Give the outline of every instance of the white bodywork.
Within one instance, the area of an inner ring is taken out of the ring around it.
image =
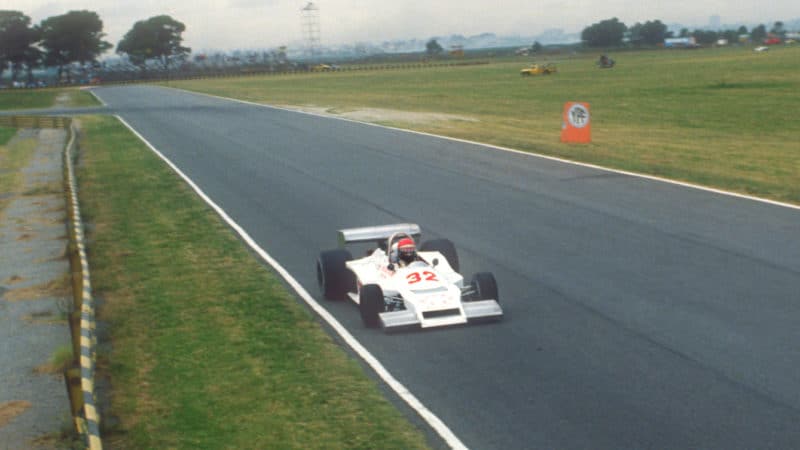
[[[389,254],[379,247],[363,258],[349,261],[345,266],[355,274],[358,291],[366,284],[376,284],[381,287],[388,310],[379,314],[381,326],[387,328],[418,326],[423,328],[462,324],[471,319],[501,317],[503,313],[496,299],[464,301],[464,297],[472,293],[471,285],[465,286],[462,275],[453,270],[444,256],[437,251],[418,251],[418,260],[402,268],[396,264],[390,265]],[[398,232],[419,237],[419,228],[411,223],[392,226],[360,228],[340,231],[340,244],[385,239]],[[349,298],[358,304],[360,300],[359,292],[348,292]]]

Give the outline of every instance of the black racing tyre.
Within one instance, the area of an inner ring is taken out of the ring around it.
[[[454,245],[450,240],[442,238],[444,239],[436,239],[424,242],[419,250],[424,251],[437,251],[444,256],[451,267],[455,272],[459,272],[460,266],[457,253]]]
[[[380,286],[376,284],[369,284],[361,287],[359,301],[359,307],[363,323],[367,328],[375,328],[379,326],[379,314],[385,311],[385,304],[382,290]]]
[[[495,279],[492,273],[488,272],[480,272],[473,275],[472,282],[472,287],[474,291],[473,298],[475,300],[485,300],[494,299],[499,303],[498,287]]]
[[[338,300],[345,299],[348,291],[355,291],[356,285],[355,275],[345,266],[346,262],[352,260],[352,255],[347,249],[335,249],[321,252],[317,262],[317,279],[320,291],[325,298],[329,300]]]

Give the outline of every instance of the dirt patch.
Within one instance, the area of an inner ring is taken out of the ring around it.
[[[50,216],[38,216],[30,218],[29,221],[30,224],[45,225],[55,225],[64,224],[66,221],[66,216],[62,214],[62,215],[51,214],[54,213],[63,212],[61,211],[52,211]]]
[[[24,278],[18,275],[13,275],[7,279],[3,281],[3,284],[10,285],[11,285],[24,281]]]
[[[60,94],[55,98],[54,103],[54,107],[64,107],[69,105],[71,100],[70,94],[66,92]]]
[[[57,195],[63,194],[63,190],[61,182],[51,182],[53,183],[40,184],[22,193],[22,195],[27,196]]]
[[[67,256],[68,251],[68,247],[69,246],[65,245],[64,249],[58,254],[54,256],[46,258],[33,260],[35,264],[58,261],[64,260]],[[68,240],[68,236],[58,237],[58,240]]]
[[[0,428],[2,428],[12,420],[23,413],[32,406],[30,402],[26,401],[12,401],[0,405]]]
[[[41,284],[23,288],[7,290],[2,297],[9,301],[18,301],[35,300],[48,297],[52,297],[61,298],[69,296],[71,287],[70,282],[69,275],[65,274],[64,276]]]
[[[21,235],[15,240],[20,241],[30,241],[34,236],[28,233],[25,233]]]
[[[357,108],[339,109],[331,107],[324,107],[312,105],[299,106],[295,105],[280,105],[280,107],[288,109],[330,116],[341,117],[353,120],[374,123],[398,122],[414,124],[427,124],[431,122],[452,121],[457,121],[478,122],[478,119],[472,117],[452,114],[428,112],[417,112],[387,109],[377,108]]]
[[[40,311],[24,316],[23,319],[26,323],[37,325],[67,324],[66,319],[56,314],[51,311]]]

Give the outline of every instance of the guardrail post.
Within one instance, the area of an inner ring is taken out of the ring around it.
[[[70,331],[72,347],[73,362],[78,363],[81,349],[80,337],[81,339],[81,315],[80,308],[76,309],[68,314],[68,322]]]
[[[85,438],[87,434],[86,420],[83,416],[84,405],[83,398],[83,393],[81,383],[81,368],[77,363],[73,362],[71,367],[64,370],[63,374],[70,404],[71,413],[76,431]]]

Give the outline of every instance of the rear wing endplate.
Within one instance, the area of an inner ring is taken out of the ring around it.
[[[347,244],[353,243],[372,242],[387,239],[395,233],[405,233],[417,239],[421,236],[420,226],[416,224],[406,223],[404,224],[397,224],[377,226],[344,229],[338,231],[338,241],[339,247],[343,247]]]

